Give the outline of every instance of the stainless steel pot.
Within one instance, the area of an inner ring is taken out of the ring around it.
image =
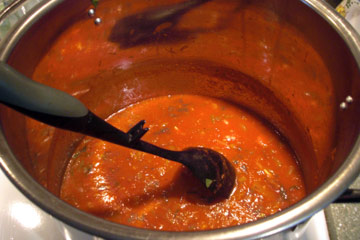
[[[239,53],[239,60],[252,61],[250,66],[240,62],[235,64],[218,62],[226,59],[226,52],[217,56],[219,61],[198,61],[202,53],[189,60],[180,58],[170,63],[170,67],[166,68],[169,61],[158,55],[153,55],[151,61],[143,62],[117,77],[119,86],[124,82],[129,83],[130,75],[137,74],[144,77],[144,82],[152,82],[144,76],[151,70],[165,87],[161,89],[152,89],[152,84],[147,85],[149,89],[142,93],[142,98],[168,93],[188,92],[226,98],[253,110],[273,124],[289,141],[299,158],[303,171],[308,193],[307,197],[291,207],[264,219],[239,226],[209,231],[179,233],[144,230],[111,223],[80,211],[68,205],[57,197],[62,170],[67,163],[64,159],[59,168],[48,169],[48,176],[53,184],[47,185],[48,190],[39,184],[40,180],[31,172],[32,164],[24,137],[25,130],[24,117],[1,105],[0,112],[1,128],[0,137],[0,159],[1,167],[9,178],[26,196],[43,209],[66,223],[84,231],[106,238],[145,239],[149,238],[160,239],[170,238],[185,239],[226,239],[259,238],[273,235],[303,222],[336,199],[358,175],[360,170],[359,128],[360,108],[359,104],[360,92],[360,38],[348,23],[337,14],[325,2],[313,0],[293,1],[268,0],[264,1],[238,1],[238,13],[244,17],[243,30],[241,43],[252,51]],[[90,4],[89,0],[49,0],[41,3],[28,15],[17,26],[2,42],[0,49],[0,59],[7,62],[29,77],[45,52],[60,32],[67,28],[80,15],[85,13]],[[218,82],[202,82],[189,88],[186,84],[167,83],[163,72],[176,71],[172,64],[188,70],[195,65],[199,74],[221,78]],[[307,76],[299,79],[295,75],[287,81],[283,81],[286,71],[281,72],[274,66],[266,71],[270,59],[278,59],[284,68],[292,67],[299,74],[303,73]],[[320,99],[321,105],[311,106],[305,101],[308,96],[317,92],[302,92],[304,84],[315,91],[326,91],[325,97]],[[124,97],[119,100],[115,107],[117,109],[140,99]],[[264,64],[263,71],[253,70],[251,64]],[[316,120],[316,112],[325,113],[326,119]],[[304,100],[303,105],[293,99],[300,94]],[[245,17],[251,13],[258,16],[258,21]],[[91,94],[82,100],[92,105]],[[99,87],[107,84],[99,82]],[[260,28],[269,30],[260,32]],[[103,116],[110,114],[103,112]]]

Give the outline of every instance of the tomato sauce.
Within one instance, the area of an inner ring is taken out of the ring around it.
[[[67,202],[87,212],[114,222],[143,228],[178,231],[211,229],[247,223],[275,213],[290,206],[305,196],[305,188],[297,161],[292,152],[275,131],[261,120],[239,107],[215,98],[206,97],[202,95],[235,100],[228,95],[239,83],[221,79],[221,74],[198,74],[197,59],[211,62],[208,66],[214,73],[219,64],[233,70],[229,74],[240,72],[250,77],[252,82],[259,82],[273,93],[289,110],[285,114],[292,114],[309,138],[316,157],[301,158],[308,192],[318,185],[318,168],[328,168],[326,162],[334,140],[335,95],[330,74],[321,55],[297,26],[287,21],[288,15],[286,5],[279,2],[272,4],[266,1],[213,0],[184,14],[170,30],[161,29],[151,41],[127,46],[116,40],[108,40],[118,20],[153,7],[180,2],[180,0],[125,0],[121,1],[103,0],[96,9],[96,16],[102,19],[101,24],[95,26],[94,21],[85,10],[54,39],[35,69],[32,78],[37,81],[65,91],[78,98],[93,112],[103,118],[107,118],[110,123],[125,131],[144,118],[150,130],[143,139],[161,147],[177,150],[192,146],[204,146],[220,152],[232,162],[237,172],[237,182],[235,191],[229,199],[216,203],[210,203],[203,192],[203,188],[185,167],[167,160],[91,138],[86,138],[77,146],[80,136],[75,136],[26,118],[27,137],[35,178],[50,191],[58,196],[62,178],[60,196]],[[247,107],[258,113],[262,113],[260,103],[252,98],[248,98],[254,107]],[[301,146],[305,142],[297,134],[289,135],[282,131],[289,140],[298,139]],[[70,161],[63,179],[64,168],[69,157]],[[267,117],[281,132],[281,126]],[[246,94],[239,88],[237,92],[240,96]],[[302,150],[293,146],[298,155]]]
[[[204,186],[194,178],[187,168],[179,164],[145,153],[130,149],[89,137],[84,138],[73,154],[66,170],[61,190],[60,197],[75,207],[95,215],[118,223],[142,228],[175,231],[185,231],[213,229],[247,223],[275,213],[284,209],[295,203],[305,196],[305,189],[300,169],[294,156],[288,146],[275,131],[258,118],[236,106],[218,99],[194,95],[170,95],[148,99],[132,105],[112,115],[107,122],[125,131],[144,118],[150,130],[142,139],[167,149],[181,150],[189,146],[210,148],[221,153],[232,163],[236,170],[236,188],[229,199],[214,203],[207,199]]]
[[[197,8],[193,9],[180,18],[171,31],[163,31],[164,36],[147,43],[126,47],[115,41],[108,41],[117,20],[153,7],[177,3],[182,0],[121,0],[101,0],[96,9],[96,17],[103,19],[100,25],[94,25],[94,18],[89,17],[87,11],[79,14],[77,19],[63,30],[54,40],[34,71],[32,78],[37,81],[68,92],[79,98],[92,92],[97,86],[87,79],[102,72],[115,71],[125,73],[139,62],[157,59],[206,59],[224,64],[257,80],[276,93],[280,99],[292,112],[310,135],[316,157],[312,164],[315,169],[306,173],[309,175],[316,171],[317,166],[326,167],[324,163],[332,149],[334,138],[335,113],[337,106],[331,76],[321,55],[313,46],[311,42],[297,26],[286,20],[289,13],[286,5],[281,2],[228,0],[230,1],[213,0]],[[37,155],[50,147],[46,143],[41,145],[39,140],[34,140],[39,135],[29,133],[29,145],[38,145],[43,148],[35,151]],[[43,171],[47,163],[42,154],[37,161],[39,171],[38,178],[45,179]],[[103,106],[86,102],[87,106],[94,112]],[[106,102],[114,101],[118,96],[109,96]],[[117,83],[112,76],[103,81]],[[144,81],[143,77],[133,76],[135,80]],[[46,137],[52,130],[43,130]],[[36,124],[29,122],[30,129]],[[184,76],[179,74],[176,79]],[[46,181],[41,182],[46,185]]]

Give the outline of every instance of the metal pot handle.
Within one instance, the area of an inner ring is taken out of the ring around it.
[[[333,202],[335,203],[360,203],[360,189],[347,189],[338,199]]]

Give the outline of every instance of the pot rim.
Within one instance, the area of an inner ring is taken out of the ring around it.
[[[266,218],[242,225],[213,230],[190,232],[176,232],[149,230],[126,226],[107,221],[76,209],[49,192],[31,177],[28,173],[16,159],[6,141],[0,125],[0,167],[14,185],[29,199],[44,210],[67,224],[86,232],[102,237],[112,239],[120,237],[128,239],[166,239],[170,238],[179,239],[248,239],[266,237],[287,229],[306,220],[332,202],[353,182],[360,172],[360,137],[358,136],[353,148],[347,158],[338,170],[324,183],[315,191],[297,203],[284,210]],[[300,0],[324,19],[342,38],[350,50],[360,71],[360,37],[350,24],[336,12],[326,2],[314,0]],[[25,18],[21,19],[17,25],[0,44],[0,61],[6,61],[14,47],[32,25],[49,11],[67,0],[50,0],[39,3]]]

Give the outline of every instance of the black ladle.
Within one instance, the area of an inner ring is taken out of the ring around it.
[[[127,147],[162,157],[182,164],[189,168],[194,175],[204,184],[206,188],[212,192],[214,199],[228,198],[232,193],[235,183],[235,171],[232,165],[224,156],[217,152],[207,148],[193,147],[187,148],[182,151],[173,151],[161,148],[144,141],[140,139],[149,129],[144,127],[145,120],[141,121],[125,133],[114,127],[98,117],[90,111],[77,99],[66,93],[36,82],[26,77],[6,64],[0,62],[0,101],[10,107],[30,117],[47,124],[60,128],[77,132],[107,141]]]
[[[119,19],[116,23],[110,35],[110,40],[115,42],[119,42],[123,45],[127,47],[128,46],[140,44],[152,38],[156,32],[156,29],[161,25],[165,23],[169,23],[169,27],[174,26],[181,16],[190,10],[212,0],[189,0],[186,1],[170,5],[156,7],[150,8],[144,11]]]

